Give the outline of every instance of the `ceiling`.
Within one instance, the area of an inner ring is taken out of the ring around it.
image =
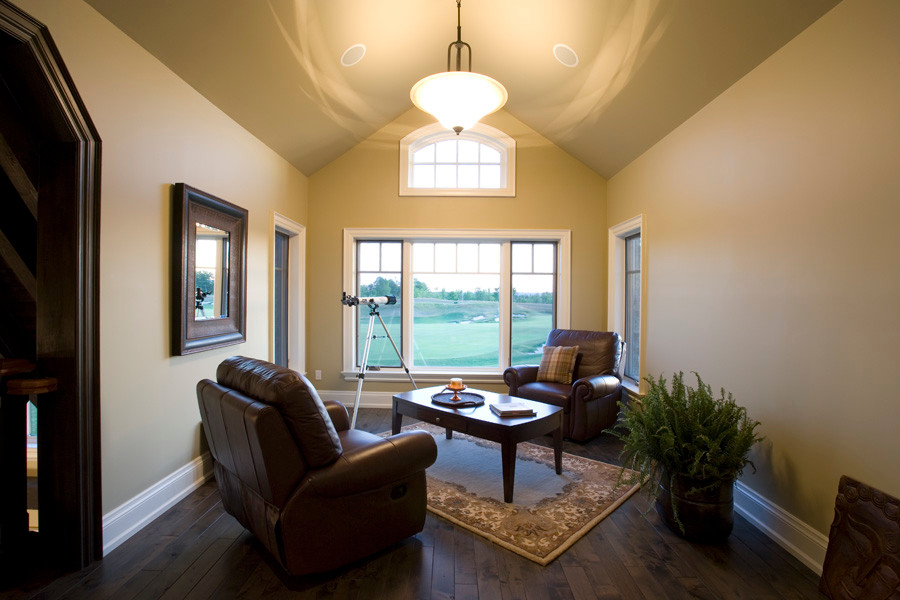
[[[472,69],[497,79],[509,89],[507,111],[608,179],[833,7],[837,0],[467,0],[462,3],[462,39],[472,45]],[[85,0],[237,122],[308,176],[412,107],[408,90],[422,77],[446,69],[447,45],[456,39],[456,2],[447,0]],[[553,56],[553,46],[562,43],[574,49],[580,59],[576,68],[561,65]],[[364,44],[368,50],[359,64],[342,67],[341,55],[353,44]]]

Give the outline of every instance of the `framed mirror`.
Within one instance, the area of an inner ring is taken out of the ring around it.
[[[239,343],[246,341],[246,246],[248,211],[235,205],[182,183],[173,185],[172,280],[172,355],[182,355]]]

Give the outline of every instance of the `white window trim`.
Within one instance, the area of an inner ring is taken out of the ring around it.
[[[427,141],[423,138],[440,138],[456,134],[444,128],[440,123],[434,123],[415,130],[400,140],[399,155],[399,196],[441,196],[478,197],[516,197],[516,144],[514,139],[498,129],[479,123],[462,133],[463,137],[467,131],[489,137],[505,149],[505,162],[501,162],[506,187],[487,189],[480,188],[474,189],[419,188],[410,187],[410,163],[412,159],[410,147],[421,141]]]
[[[271,274],[269,289],[269,313],[270,319],[269,360],[274,361],[275,320],[274,315],[275,292],[274,280],[275,231],[289,235],[288,262],[288,332],[288,368],[306,374],[305,353],[305,277],[306,227],[278,213],[273,213],[270,255]]]
[[[434,240],[520,241],[557,242],[557,255],[556,328],[569,328],[571,316],[571,230],[488,230],[466,229],[401,229],[355,228],[344,229],[343,252],[343,290],[349,293],[355,289],[356,257],[355,245],[357,241],[374,240],[404,240],[404,255],[410,251],[412,240],[430,241]],[[445,382],[449,374],[463,377],[470,383],[501,383],[504,368],[425,368],[410,366],[415,382]],[[358,371],[354,358],[358,308],[342,307],[343,342],[342,351],[343,363],[342,376],[348,381],[357,379]],[[409,381],[402,367],[392,368],[383,367],[378,371],[367,371],[365,380],[395,381]],[[402,302],[410,307],[413,302],[413,289],[409,262],[404,260]],[[501,326],[501,340],[508,340],[509,331],[504,327],[504,313],[511,311],[509,295],[507,291],[500,296]],[[407,334],[403,337],[401,350],[405,362],[412,354],[412,338]],[[412,311],[404,311],[404,331],[412,331]],[[508,363],[509,345],[501,343],[500,365]],[[501,267],[509,271],[508,252]]]
[[[608,267],[608,323],[611,330],[624,334],[625,320],[624,286],[625,282],[625,238],[638,233],[641,235],[641,276],[640,327],[639,380],[635,382],[629,378],[623,378],[623,385],[632,392],[642,394],[647,391],[647,384],[644,380],[646,372],[646,354],[647,280],[647,263],[646,220],[644,214],[640,214],[609,228]]]

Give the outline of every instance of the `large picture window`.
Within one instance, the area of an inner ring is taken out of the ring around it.
[[[398,303],[377,308],[388,330],[416,379],[444,381],[448,373],[477,375],[483,381],[496,381],[509,364],[538,364],[548,332],[554,327],[569,327],[569,231],[345,230],[345,282],[348,293],[360,296],[397,296]],[[358,371],[370,319],[370,309],[365,306],[345,309],[344,375],[350,378]],[[367,378],[406,378],[395,351],[376,318],[369,350]]]
[[[500,351],[499,324],[500,318],[501,256],[502,244],[495,242],[412,242],[413,311],[413,365],[425,367],[499,367]]]

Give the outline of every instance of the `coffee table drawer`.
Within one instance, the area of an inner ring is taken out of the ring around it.
[[[405,410],[404,413],[421,420],[441,427],[449,428],[462,433],[466,433],[468,428],[468,421],[464,416],[422,406],[414,406],[412,411]]]
[[[429,420],[429,422],[442,427],[448,427],[454,431],[457,431],[461,433],[467,433],[469,428],[469,423],[465,418],[458,415],[449,415],[446,413],[435,416]]]

